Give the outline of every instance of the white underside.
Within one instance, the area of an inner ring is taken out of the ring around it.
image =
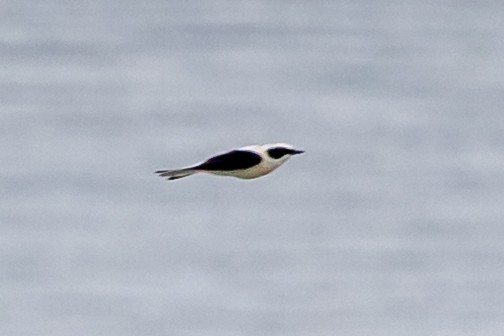
[[[278,167],[270,167],[260,166],[241,170],[227,171],[208,171],[208,173],[221,176],[230,176],[242,179],[252,179],[260,177],[266,175]]]

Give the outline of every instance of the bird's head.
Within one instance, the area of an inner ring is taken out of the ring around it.
[[[291,156],[304,153],[304,151],[295,149],[292,145],[287,144],[283,143],[278,143],[274,144],[267,144],[261,146],[268,158],[275,162],[282,163],[288,160]]]

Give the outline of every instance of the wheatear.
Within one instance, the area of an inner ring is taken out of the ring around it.
[[[295,149],[291,145],[283,143],[276,144],[252,145],[235,149],[223,154],[217,155],[199,164],[187,168],[171,170],[161,170],[154,172],[169,180],[173,180],[199,173],[210,173],[215,175],[230,176],[242,179],[254,179],[265,175],[273,171],[287,161],[291,156],[302,153],[305,151]]]

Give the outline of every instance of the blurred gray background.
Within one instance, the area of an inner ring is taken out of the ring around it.
[[[500,1],[284,1],[62,0],[32,1],[0,1],[0,335],[16,335],[176,335],[254,336],[259,335],[419,335],[504,335],[504,3]],[[169,183],[153,175],[153,170],[185,166],[239,145],[285,141],[308,151],[269,176],[251,182],[212,176],[197,176]]]

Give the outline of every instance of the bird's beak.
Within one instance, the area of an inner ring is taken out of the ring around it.
[[[305,152],[304,150],[297,150],[293,149],[291,153],[292,155],[301,154]]]

